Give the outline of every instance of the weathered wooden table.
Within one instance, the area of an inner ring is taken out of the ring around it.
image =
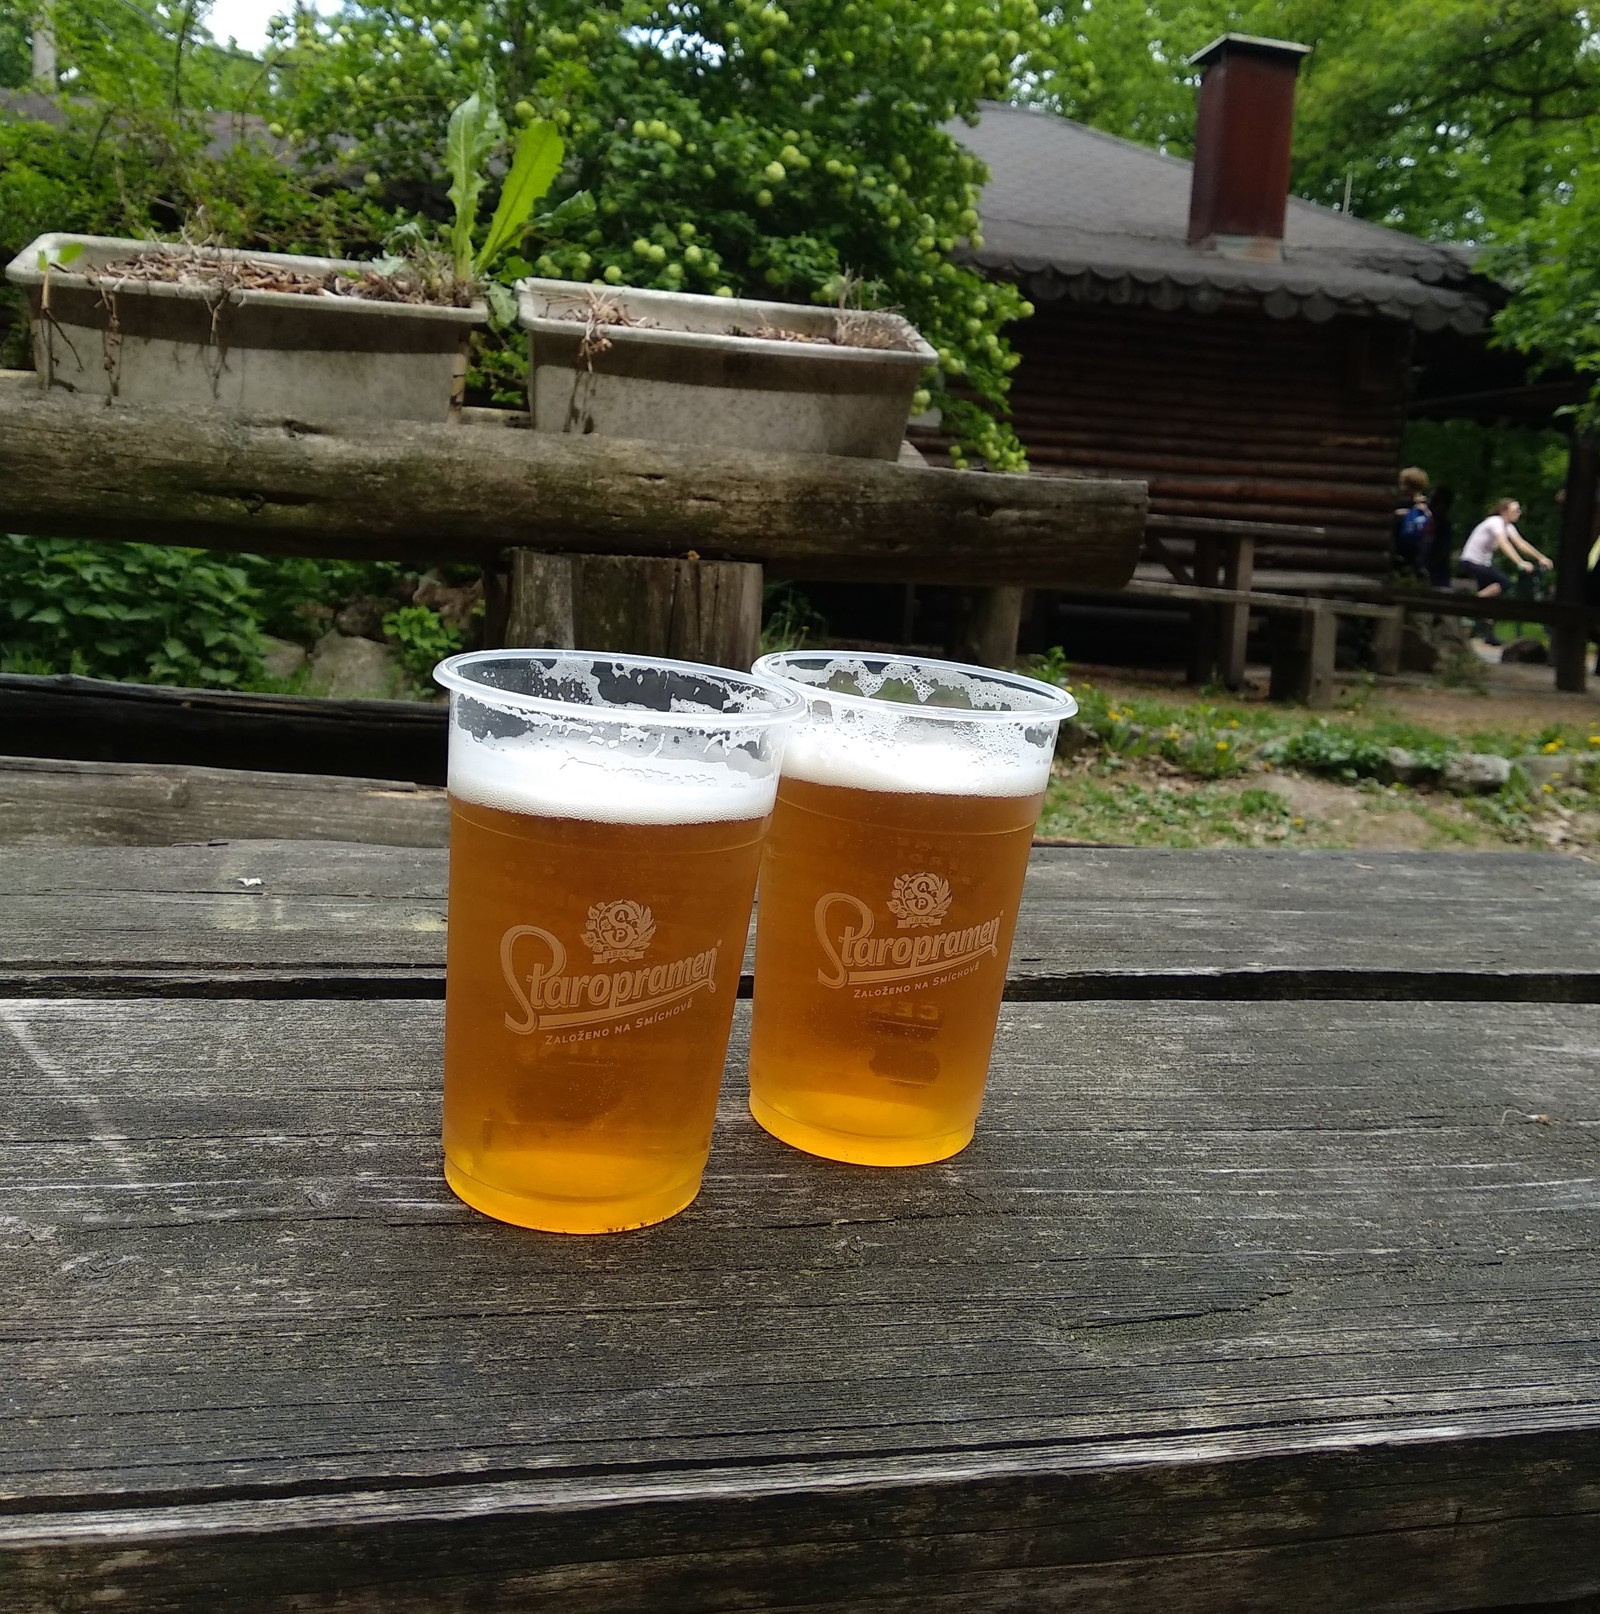
[[[1040,851],[978,1140],[954,1162],[899,1174],[834,1166],[785,1150],[743,1114],[741,1012],[711,1170],[698,1203],[664,1226],[598,1242],[534,1235],[482,1219],[453,1200],[438,1175],[443,854],[334,844],[237,843],[176,849],[0,852],[0,1608],[7,1610],[801,1610],[1451,1610],[1593,1598],[1600,1570],[1600,870],[1548,857]]]

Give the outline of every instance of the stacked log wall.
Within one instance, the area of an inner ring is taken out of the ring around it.
[[[1269,569],[1386,577],[1410,349],[1409,329],[1393,321],[1340,318],[1323,323],[1270,319],[1256,307],[1208,314],[1066,302],[1045,306],[1011,333],[1023,360],[1013,376],[1014,423],[1037,473],[1147,478],[1150,486],[1150,526],[1159,536],[1161,516],[1231,517],[1322,527],[1323,540],[1261,546],[1257,565]],[[1167,539],[1167,548],[1185,554],[1187,544]]]

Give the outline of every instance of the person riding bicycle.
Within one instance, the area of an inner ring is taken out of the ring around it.
[[[1524,538],[1514,525],[1523,512],[1517,499],[1501,499],[1491,513],[1474,528],[1463,547],[1457,566],[1457,573],[1476,582],[1478,597],[1484,599],[1498,596],[1504,591],[1505,577],[1492,563],[1496,554],[1504,554],[1523,573],[1533,572],[1535,564],[1546,570],[1552,569],[1553,561]],[[1501,644],[1490,623],[1480,620],[1474,627],[1474,636],[1491,645]]]

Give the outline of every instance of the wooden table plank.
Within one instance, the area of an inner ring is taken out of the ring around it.
[[[1011,993],[1018,998],[1351,996],[1600,1002],[1600,866],[1544,854],[1413,854],[1040,848],[1035,851],[1011,964]],[[446,855],[436,850],[290,842],[234,842],[181,848],[0,849],[0,991],[333,994],[442,991]]]
[[[1415,1610],[1577,1596],[1600,1589],[1600,1008],[1540,1005],[1019,1003],[1005,1010],[986,1122],[966,1155],[928,1170],[873,1173],[786,1151],[750,1123],[730,1082],[705,1193],[681,1218],[603,1242],[532,1235],[474,1216],[438,1179],[439,1005],[26,1000],[0,1004],[0,1584],[8,1608],[528,1608],[549,1597],[589,1610],[1059,1608],[1285,1608]],[[730,1067],[744,1065],[742,1009]]]

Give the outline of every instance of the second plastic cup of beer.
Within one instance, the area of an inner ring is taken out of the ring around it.
[[[785,687],[706,666],[582,652],[504,650],[453,657],[435,671],[450,694],[449,785],[451,820],[443,1124],[446,1180],[462,1200],[497,1219],[551,1231],[594,1233],[638,1227],[678,1213],[697,1195],[708,1151],[760,857],[785,735],[804,705]]]
[[[750,1110],[766,1131],[803,1150],[835,1160],[878,1165],[914,1165],[947,1158],[970,1142],[981,1105],[1033,831],[1043,802],[1059,722],[1077,709],[1072,697],[1048,684],[974,667],[880,655],[794,651],[759,659],[753,671],[787,682],[806,697],[807,718],[788,743],[761,874],[750,1068]]]

